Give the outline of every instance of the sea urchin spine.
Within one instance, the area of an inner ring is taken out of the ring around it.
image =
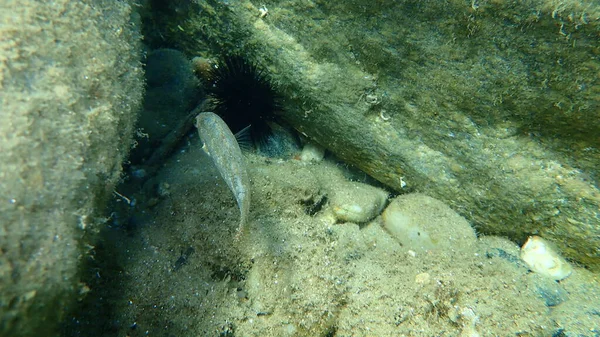
[[[235,134],[250,125],[250,136],[254,144],[259,146],[265,143],[271,132],[268,122],[273,121],[276,113],[280,108],[277,95],[271,80],[258,67],[241,56],[237,55],[224,57],[222,62],[214,67],[210,75],[208,88],[214,104],[214,112],[222,117]]]

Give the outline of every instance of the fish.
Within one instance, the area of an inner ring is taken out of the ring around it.
[[[238,141],[225,122],[216,114],[212,112],[201,112],[196,118],[196,125],[201,140],[203,144],[202,148],[209,156],[218,170],[221,176],[235,197],[240,211],[240,221],[235,239],[239,239],[243,231],[249,215],[251,198],[250,187],[250,182],[244,157]],[[245,129],[240,132],[243,133]]]

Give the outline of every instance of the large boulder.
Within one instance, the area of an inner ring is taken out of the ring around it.
[[[490,1],[384,1],[300,2],[289,0],[265,7],[258,2],[199,1],[192,5],[176,3],[155,18],[156,26],[160,26],[160,36],[188,54],[242,53],[269,71],[285,99],[283,117],[299,131],[350,163],[400,192],[421,191],[444,201],[471,221],[480,232],[505,235],[522,244],[529,235],[536,234],[556,243],[564,255],[595,270],[600,271],[600,243],[598,174],[600,94],[598,48],[600,9],[596,4],[571,1],[532,0],[512,2]]]
[[[4,0],[0,5],[0,192],[0,336],[56,336],[57,325],[74,300],[88,290],[87,286],[78,282],[77,271],[79,261],[90,254],[94,236],[103,222],[103,204],[112,193],[121,173],[121,165],[131,146],[136,113],[141,101],[143,85],[139,51],[140,28],[130,1],[89,0],[83,1],[22,1]]]

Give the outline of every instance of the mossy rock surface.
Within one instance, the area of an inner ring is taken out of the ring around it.
[[[139,47],[139,25],[129,1],[7,1],[0,3],[0,135],[0,251],[0,336],[57,336],[57,325],[72,308],[72,303],[90,289],[79,281],[77,274],[79,261],[92,255],[94,237],[104,219],[104,203],[120,177],[122,162],[130,149],[136,111],[141,101],[143,86]]]
[[[378,1],[374,3],[356,0],[340,2],[310,1],[276,1],[250,2],[197,1],[194,10],[184,12],[173,8],[161,18],[161,35],[176,47],[191,55],[218,55],[224,52],[243,53],[267,70],[285,97],[283,117],[299,131],[350,163],[400,192],[421,191],[442,200],[466,217],[483,233],[505,235],[521,245],[529,235],[536,234],[556,243],[567,257],[598,271],[600,267],[600,229],[598,215],[600,196],[596,183],[598,179],[600,83],[598,77],[599,63],[600,7],[596,4],[577,1]],[[263,4],[268,11],[265,17],[259,9]]]

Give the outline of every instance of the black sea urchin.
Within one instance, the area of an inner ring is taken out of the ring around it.
[[[213,99],[214,107],[214,112],[220,115],[234,134],[250,125],[250,136],[254,144],[259,146],[265,143],[271,132],[268,122],[274,120],[276,111],[280,108],[278,97],[270,80],[255,64],[249,62],[244,58],[238,55],[225,57],[211,72],[209,87],[208,89]]]

